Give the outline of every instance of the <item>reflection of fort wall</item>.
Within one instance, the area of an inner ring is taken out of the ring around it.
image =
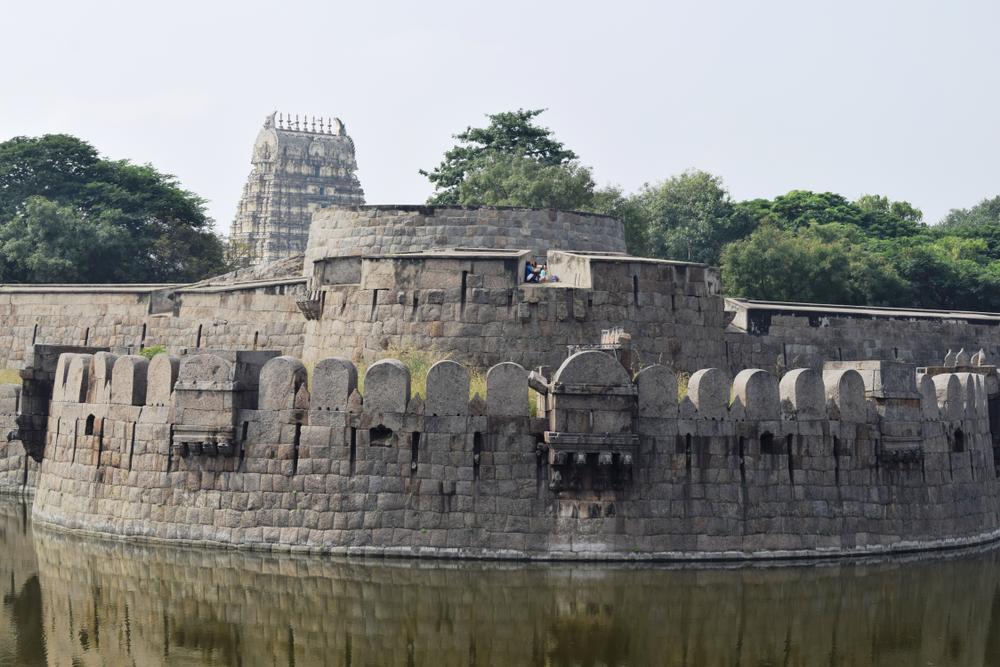
[[[0,497],[0,588],[2,592],[2,606],[0,610],[0,664],[32,665],[45,663],[45,651],[42,639],[42,613],[38,567],[36,561],[30,517],[30,508],[18,500]]]
[[[583,664],[772,664],[829,665],[1000,664],[1000,603],[1000,568],[995,554],[923,562],[750,569],[630,569],[597,566],[448,564],[381,560],[351,562],[326,558],[276,556],[99,542],[38,530],[36,540],[44,598],[45,626],[58,629],[50,641],[50,655],[75,656],[84,665],[200,661],[243,665],[304,664],[356,665]]]

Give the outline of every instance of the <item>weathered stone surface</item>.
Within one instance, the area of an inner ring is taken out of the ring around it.
[[[369,366],[365,374],[364,384],[363,409],[365,413],[405,413],[410,393],[410,372],[408,367],[397,359],[383,359]],[[466,407],[467,403],[468,390],[466,387]]]
[[[486,378],[487,391],[486,400],[487,415],[494,416],[528,417],[529,413],[528,390],[528,372],[518,364],[510,362],[506,362],[493,366],[488,372]]]
[[[2,384],[0,387],[0,415],[7,415],[11,416],[15,415],[18,410],[18,404],[21,392],[21,385],[15,384]]]
[[[149,359],[138,355],[127,355],[118,358],[115,362],[112,379],[111,396],[111,403],[118,405],[145,405],[146,400]]]
[[[867,410],[864,380],[856,370],[834,370],[824,372],[823,377],[828,408],[835,410],[838,415],[837,419],[843,422],[861,423],[867,420]]]
[[[829,418],[827,413],[824,381],[821,374],[811,369],[796,369],[786,374],[779,384],[780,399],[789,401],[794,409],[794,418],[798,421],[824,420]]]
[[[295,400],[300,388],[307,384],[307,372],[305,366],[297,358],[286,356],[273,358],[265,364],[261,372],[259,390],[259,410],[291,410],[295,408]]]
[[[314,410],[321,410],[345,412],[350,395],[357,387],[358,376],[356,367],[350,360],[338,357],[333,357],[320,360],[313,369],[310,407]]]
[[[768,421],[781,419],[780,403],[781,399],[777,381],[768,372],[758,369],[747,369],[739,373],[733,381],[733,396],[739,398],[745,410],[746,420],[751,421]]]
[[[629,559],[677,555],[752,558],[795,555],[872,554],[904,541],[911,549],[993,539],[1000,531],[1000,494],[993,464],[982,374],[937,376],[959,412],[953,421],[935,421],[916,404],[938,387],[929,375],[892,380],[905,391],[866,402],[864,381],[857,372],[844,368],[824,374],[822,392],[814,371],[788,372],[781,385],[763,370],[737,375],[728,412],[729,380],[719,369],[696,373],[677,416],[665,416],[673,386],[664,369],[646,368],[632,386],[619,362],[603,351],[575,355],[557,372],[539,419],[492,413],[476,395],[462,415],[431,414],[417,397],[407,403],[409,376],[404,364],[388,360],[371,365],[365,378],[366,400],[354,389],[343,413],[303,405],[301,369],[294,360],[272,359],[260,374],[261,409],[234,409],[242,383],[218,381],[227,374],[209,354],[190,364],[188,387],[174,392],[191,400],[169,407],[52,402],[52,414],[40,416],[46,436],[33,509],[35,521],[123,536],[140,534],[242,547],[316,550],[324,553],[519,558]],[[0,489],[24,469],[25,460],[0,454]],[[493,368],[493,387],[505,377],[525,392],[525,372],[509,366]],[[445,363],[432,373],[427,386],[455,382],[455,369]],[[0,420],[13,402],[0,387]],[[795,421],[778,419],[784,402]],[[267,395],[273,385],[283,398],[276,402]],[[909,383],[922,390],[909,397]],[[964,405],[975,403],[971,419]]]
[[[924,420],[937,420],[941,418],[937,400],[937,395],[934,381],[932,376],[924,374],[918,378],[918,388],[921,394],[921,402]]]
[[[936,390],[937,400],[942,420],[955,422],[963,420],[965,416],[965,398],[959,378],[954,374],[949,373],[934,376],[933,380]]]
[[[688,384],[688,396],[696,409],[698,419],[719,420],[726,418],[728,410],[730,391],[730,385],[726,376],[720,369],[702,369],[692,375]]]
[[[469,390],[470,380],[468,370],[462,365],[452,360],[443,360],[434,364],[427,373],[426,384],[425,416],[465,416],[469,414]]]
[[[207,385],[216,384],[220,385],[233,381],[234,372],[230,363],[220,357],[210,354],[198,354],[198,355],[183,357],[177,381],[184,384],[197,383]]]
[[[66,383],[62,397],[64,401],[81,403],[85,402],[88,393],[89,373],[92,356],[85,354],[77,354],[70,357]]]
[[[615,358],[609,354],[599,351],[590,350],[577,353],[564,361],[553,377],[553,384],[580,385],[626,386],[632,384],[627,372]]]
[[[89,372],[89,383],[87,397],[87,402],[97,404],[110,403],[111,399],[113,368],[119,356],[106,352],[98,352],[92,356]]]
[[[55,372],[52,396],[52,400],[58,401],[62,401],[69,373],[69,367],[72,361],[75,357],[75,353],[64,353],[59,356]]]
[[[977,374],[963,372],[955,374],[962,388],[962,396],[964,404],[965,419],[975,419],[980,418],[978,414],[976,380],[978,376]]]
[[[180,358],[175,355],[161,353],[153,356],[150,361],[147,374],[146,404],[150,406],[165,406],[170,405],[172,392],[178,377],[180,366]]]
[[[678,411],[678,383],[676,377],[670,368],[662,365],[657,365],[644,368],[635,377],[635,383],[638,389],[638,417],[643,418],[676,419]]]

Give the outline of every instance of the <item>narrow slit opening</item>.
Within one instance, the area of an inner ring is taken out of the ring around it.
[[[482,449],[482,436],[480,432],[474,432],[473,439],[473,480],[479,480],[480,474],[480,461]]]
[[[356,462],[356,453],[357,431],[356,427],[351,427],[350,434],[349,463],[349,476],[353,476],[355,472]]]
[[[417,469],[419,457],[419,452],[420,432],[413,432],[411,435],[411,471],[416,471]]]

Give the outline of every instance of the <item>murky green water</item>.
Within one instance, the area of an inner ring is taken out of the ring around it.
[[[91,540],[31,527],[28,509],[16,501],[0,499],[0,581],[4,587],[0,623],[0,665],[345,665],[584,665],[1000,665],[1000,551],[992,549],[941,556],[862,563],[764,567],[648,567],[364,561],[265,556],[231,552],[143,546]]]

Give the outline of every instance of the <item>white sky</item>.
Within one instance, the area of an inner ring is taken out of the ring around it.
[[[368,203],[422,203],[430,193],[429,183],[416,170],[436,167],[458,131],[485,124],[484,114],[523,108],[549,108],[538,120],[593,168],[598,183],[618,183],[628,191],[694,167],[722,176],[735,199],[772,198],[793,189],[837,192],[851,198],[874,192],[921,207],[928,222],[936,222],[949,210],[1000,195],[1000,2],[806,2],[545,2],[337,2],[87,1],[5,0],[1,5],[0,139],[66,132],[91,142],[105,157],[155,165],[207,200],[218,229],[227,233],[248,172],[253,141],[268,112],[340,117],[356,143],[360,178]]]

